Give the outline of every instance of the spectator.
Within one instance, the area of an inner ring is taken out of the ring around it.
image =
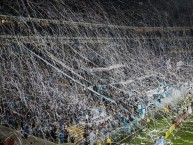
[[[60,141],[60,143],[64,143],[64,134],[61,133],[59,137]]]
[[[94,145],[95,139],[95,135],[93,130],[92,130],[89,135],[89,137],[90,145]]]
[[[51,139],[54,143],[55,142],[57,141],[57,137],[56,128],[53,128],[51,131]]]
[[[106,140],[106,145],[111,145],[111,139],[108,137]]]
[[[70,137],[70,141],[71,143],[75,143],[75,139],[72,135],[72,137]]]
[[[24,129],[24,138],[27,139],[30,131],[28,124]]]
[[[64,135],[64,143],[68,143],[68,139],[69,133],[65,128]]]

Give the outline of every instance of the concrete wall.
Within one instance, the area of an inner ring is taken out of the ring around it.
[[[56,144],[46,140],[40,139],[42,138],[37,138],[33,136],[29,136],[28,139],[22,139],[21,134],[19,132],[9,128],[2,126],[0,126],[0,138],[1,140],[5,140],[6,138],[7,142],[6,140],[5,143],[3,145],[13,145],[12,143],[13,141],[14,140],[16,143],[17,141],[17,145],[58,145]],[[65,144],[60,144],[63,145],[75,145],[71,143],[67,143]],[[11,142],[10,138],[12,138],[13,139]]]

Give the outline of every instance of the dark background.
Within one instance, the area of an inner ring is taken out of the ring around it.
[[[95,22],[102,23],[111,23],[120,25],[141,26],[192,26],[193,10],[193,0],[0,0],[0,14],[8,15],[21,16],[27,16],[40,18],[59,19],[63,19],[77,21]]]

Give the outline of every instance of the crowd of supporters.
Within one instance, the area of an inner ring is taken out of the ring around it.
[[[64,77],[57,72],[30,55],[29,56],[25,51],[26,55],[20,57],[12,56],[12,54],[3,56],[3,63],[1,65],[4,70],[1,75],[2,85],[0,100],[0,119],[3,124],[8,126],[10,125],[21,132],[24,138],[27,138],[30,134],[39,137],[55,142],[76,142],[77,138],[81,138],[83,142],[92,144],[100,142],[103,143],[110,140],[115,140],[111,138],[111,132],[119,128],[123,128],[123,132],[130,133],[142,124],[138,120],[151,117],[153,111],[155,111],[157,107],[162,106],[165,98],[171,97],[171,93],[182,88],[181,84],[178,84],[178,81],[192,83],[190,74],[192,67],[186,64],[182,65],[180,69],[176,70],[176,61],[170,63],[169,61],[165,62],[163,59],[155,61],[160,63],[159,65],[155,64],[155,68],[160,70],[159,74],[154,73],[151,75],[145,75],[141,77],[137,77],[128,81],[120,81],[116,84],[112,85],[108,83],[101,85],[96,83],[88,88],[81,87],[77,87],[77,84]],[[106,74],[102,72],[100,75],[98,72],[98,78],[101,74],[110,79],[111,75],[118,80],[119,75],[115,75],[117,70],[109,70],[113,73]],[[73,126],[80,129],[79,124],[83,133],[79,137],[76,132],[72,132],[69,128]],[[88,81],[94,82],[96,78],[94,75],[90,75],[88,71],[85,77]],[[134,73],[128,72],[121,76],[126,78],[127,75],[135,75]],[[139,69],[141,75],[144,71]],[[12,59],[12,63],[8,62]],[[176,71],[177,75],[173,75]],[[71,64],[69,61],[69,67]],[[151,90],[157,90],[152,92]]]
[[[26,97],[26,103],[29,105],[22,104],[18,101],[16,99],[12,100],[6,99],[6,101],[2,101],[6,98],[1,97],[0,104],[1,104],[0,111],[1,114],[0,119],[2,125],[9,126],[21,131],[23,138],[28,138],[29,135],[32,135],[46,139],[56,143],[60,140],[60,143],[75,142],[75,136],[69,133],[68,128],[76,124],[84,123],[83,135],[82,135],[84,143],[93,145],[95,143],[102,144],[111,142],[110,135],[111,131],[121,127],[124,127],[125,132],[129,133],[137,127],[138,127],[138,120],[146,118],[151,116],[148,114],[161,104],[163,99],[172,95],[170,94],[160,97],[160,95],[152,97],[151,102],[147,99],[136,97],[125,97],[125,100],[121,101],[116,105],[109,101],[105,99],[100,100],[96,97],[89,97],[89,103],[83,104],[78,103],[73,106],[66,104],[68,106],[58,105],[59,110],[56,114],[52,113],[52,109],[48,109],[50,103],[44,104],[45,111],[37,110],[36,107],[38,105],[43,105],[38,99],[34,99],[30,96]],[[52,121],[52,117],[59,117],[57,122]],[[36,115],[41,112],[41,118]],[[94,86],[95,90],[99,86]],[[167,92],[166,90],[163,92]],[[95,108],[95,110],[92,109]]]
[[[112,142],[111,132],[121,127],[125,133],[130,133],[142,124],[140,124],[139,120],[149,118],[156,107],[162,106],[164,98],[171,97],[172,90],[181,90],[181,84],[179,84],[176,76],[171,73],[177,71],[183,82],[189,82],[190,84],[189,74],[192,67],[185,65],[180,69],[176,70],[175,64],[172,66],[175,70],[169,69],[169,62],[160,63],[162,69],[160,69],[162,75],[153,74],[135,78],[130,80],[129,82],[119,82],[119,84],[111,85],[107,84],[103,85],[96,84],[90,87],[91,91],[85,88],[78,88],[76,84],[63,77],[53,70],[39,62],[32,55],[29,60],[27,56],[17,57],[5,56],[3,61],[6,62],[1,64],[4,70],[1,75],[3,84],[2,86],[0,100],[0,117],[1,123],[7,126],[13,126],[15,129],[20,130],[24,138],[26,138],[30,135],[32,135],[46,139],[55,142],[75,142],[77,138],[83,138],[82,139],[83,142],[92,144],[99,143]],[[78,137],[77,133],[72,132],[69,128],[73,126],[80,128],[79,123],[83,132],[79,137]],[[148,90],[152,90],[156,88],[156,92],[148,94]],[[10,59],[14,60],[12,64],[8,63]],[[90,75],[86,75],[87,79],[91,81],[93,79],[89,79]],[[38,64],[38,67],[34,67],[32,64]],[[13,69],[17,66],[19,69]],[[118,76],[114,75],[114,79]],[[31,93],[33,95],[27,95]]]
[[[73,1],[42,1],[36,2],[32,0],[29,3],[22,0],[22,4],[11,1],[3,1],[1,8],[4,13],[6,19],[1,20],[2,35],[9,35],[14,38],[0,39],[6,42],[0,50],[0,124],[19,130],[25,139],[32,135],[58,143],[76,142],[79,137],[83,143],[93,145],[111,144],[116,139],[112,138],[112,132],[120,128],[122,132],[128,134],[134,131],[142,125],[140,120],[148,118],[148,123],[155,108],[164,107],[164,99],[172,96],[172,90],[180,90],[182,82],[189,82],[192,78],[192,60],[188,50],[184,56],[180,55],[181,58],[176,57],[169,57],[162,55],[158,56],[162,51],[167,54],[170,48],[176,47],[175,51],[178,53],[178,49],[192,46],[186,46],[189,41],[188,39],[184,44],[173,39],[165,41],[161,39],[156,39],[162,32],[151,34],[144,31],[144,36],[141,36],[140,29],[132,30],[125,27],[130,26],[168,26],[172,21],[172,25],[179,25],[179,22],[173,24],[173,16],[171,16],[171,20],[167,18],[169,14],[165,10],[165,4],[161,2],[163,10],[159,11],[159,15],[150,15],[156,11],[157,4],[153,7],[141,2],[135,4],[139,8],[132,15],[126,16],[131,10],[126,9],[121,10],[125,3],[119,4],[120,8],[115,9],[106,13],[110,6],[105,3],[91,2],[87,2],[81,1],[76,7]],[[182,33],[176,34],[168,32],[167,36],[174,38]],[[184,13],[190,13],[182,10],[178,19],[184,19]],[[142,4],[148,12],[144,13],[140,11]],[[149,94],[146,92],[159,88],[154,92]],[[139,39],[130,42],[130,38],[139,38]],[[145,38],[151,36],[156,38],[151,40]],[[77,127],[78,131],[73,132],[72,129]],[[63,40],[64,36],[71,39]],[[177,4],[172,1],[169,4]],[[10,15],[16,16],[13,19]],[[115,1],[112,5],[117,5]],[[119,24],[121,27],[114,26]]]

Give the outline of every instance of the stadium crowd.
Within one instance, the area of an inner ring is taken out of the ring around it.
[[[153,104],[151,106],[149,100],[139,98],[137,95],[132,97],[124,97],[124,100],[118,102],[118,105],[113,105],[109,101],[104,99],[101,101],[96,97],[88,97],[89,101],[87,103],[83,104],[78,103],[72,106],[68,104],[57,103],[59,110],[54,114],[52,109],[49,109],[51,103],[41,102],[36,97],[36,99],[31,96],[26,96],[26,104],[21,104],[19,100],[15,99],[9,100],[7,98],[5,103],[4,99],[6,98],[1,97],[0,103],[1,105],[0,110],[1,116],[0,120],[2,125],[9,127],[10,126],[18,130],[20,130],[24,138],[27,138],[29,134],[49,140],[56,143],[60,140],[60,143],[75,142],[75,137],[70,134],[68,128],[74,125],[82,122],[86,123],[83,130],[83,134],[82,134],[85,145],[88,144],[93,145],[94,143],[103,144],[105,139],[107,144],[111,143],[110,136],[111,131],[124,126],[124,131],[129,133],[138,126],[138,122],[139,118],[143,119],[146,117],[150,116],[149,111],[155,109],[157,103],[162,103],[163,95],[161,98],[157,93],[152,100]],[[45,111],[37,110],[37,105],[42,105],[42,109],[45,109]],[[98,86],[94,86],[93,88],[101,93]],[[51,118],[58,118],[57,123]],[[40,119],[38,113],[42,113]],[[95,108],[98,110],[93,110],[90,108]],[[119,94],[123,95],[123,91]],[[79,97],[79,100],[84,99]],[[89,93],[86,90],[85,93]]]
[[[86,62],[80,64],[83,66],[76,66],[80,58],[75,61],[68,61],[72,55],[66,56],[64,62],[74,70],[78,67],[77,70],[78,73],[85,73],[85,79],[95,85],[88,87],[90,88],[79,87],[72,81],[64,77],[54,69],[38,60],[32,55],[23,50],[12,50],[11,48],[9,55],[5,55],[1,58],[4,63],[1,64],[3,70],[0,75],[2,83],[0,102],[0,119],[1,123],[7,126],[11,125],[22,133],[24,138],[27,138],[29,134],[36,136],[55,142],[75,142],[77,137],[78,132],[74,134],[69,128],[73,126],[80,128],[78,125],[82,126],[80,130],[82,130],[82,134],[79,134],[85,144],[93,144],[97,141],[102,143],[107,142],[113,142],[111,135],[112,131],[121,128],[124,133],[130,133],[134,130],[142,125],[139,121],[141,119],[145,119],[151,116],[156,107],[160,106],[164,98],[170,97],[173,89],[180,89],[179,78],[181,82],[189,82],[191,74],[192,67],[185,64],[179,65],[177,70],[176,60],[173,62],[165,61],[165,59],[159,59],[152,63],[151,67],[157,68],[160,73],[154,73],[151,75],[145,75],[144,70],[136,69],[138,73],[133,72],[126,69],[124,75],[116,75],[116,72],[122,73],[122,68],[109,70],[109,74],[104,72],[98,72],[94,75],[89,74],[89,70],[81,72],[81,67],[86,67]],[[128,74],[132,76],[141,75],[144,77],[135,77],[135,78],[125,82],[120,80],[117,84],[112,84],[108,83],[101,85],[98,84],[101,80],[97,82],[96,75],[105,77],[113,82],[111,76],[118,81],[119,77],[126,78]],[[157,90],[150,94],[146,93],[157,88]],[[11,53],[12,51],[16,51],[19,57],[15,54]],[[173,72],[177,72],[179,76],[175,76]],[[25,53],[22,56],[18,53]],[[140,58],[145,60],[145,56]],[[3,54],[7,53],[6,49]],[[55,48],[60,52],[59,48]],[[71,54],[70,52],[66,52],[67,54]],[[13,63],[9,63],[11,59]],[[102,58],[99,62],[102,63]]]
[[[184,48],[185,44],[172,39],[165,41],[157,38],[161,33],[156,34],[146,33],[141,37],[151,35],[157,39],[148,40],[145,38],[130,41],[130,38],[137,38],[141,36],[141,33],[128,29],[124,28],[128,26],[161,26],[165,26],[171,23],[175,26],[180,24],[178,20],[173,24],[173,15],[170,21],[162,20],[168,16],[164,9],[168,4],[162,3],[163,10],[159,11],[159,17],[153,13],[157,13],[157,9],[144,3],[134,3],[139,6],[137,11],[128,15],[130,9],[120,10],[118,8],[107,12],[109,5],[103,8],[101,4],[94,1],[90,2],[81,1],[76,7],[73,1],[46,1],[37,2],[33,1],[27,2],[23,1],[22,5],[13,1],[3,1],[1,9],[5,17],[12,15],[16,16],[16,20],[11,20],[10,16],[7,20],[2,19],[1,24],[1,35],[10,35],[17,38],[6,41],[0,50],[0,124],[19,130],[24,138],[32,135],[49,140],[56,143],[76,142],[78,137],[86,144],[110,144],[114,141],[111,137],[112,130],[120,129],[127,134],[130,133],[141,126],[141,118],[145,120],[151,118],[152,113],[157,107],[161,106],[163,100],[171,95],[172,88],[179,89],[181,84],[178,83],[190,81],[192,76],[192,66],[186,64],[192,64],[191,56],[187,55],[179,57],[164,57],[164,55],[157,56],[156,54],[162,51],[167,54],[171,48],[176,47],[176,52],[178,52],[178,48]],[[185,14],[181,9],[179,18],[184,25]],[[70,129],[72,126],[81,130],[83,133],[75,133]],[[70,37],[73,41],[67,40],[60,40],[60,36]],[[145,92],[157,88],[160,88],[150,95]],[[124,66],[112,69],[108,68],[117,64]],[[144,9],[150,11],[145,13],[139,9],[144,4]],[[36,39],[30,40],[24,36],[36,37]],[[178,34],[166,34],[173,38]],[[77,82],[87,87],[77,86]],[[96,37],[96,42],[89,40]],[[49,39],[44,36],[53,37],[53,39]],[[120,25],[119,29],[114,25]],[[125,4],[121,2],[122,8]],[[64,20],[70,21],[67,24]],[[73,37],[80,37],[75,40]],[[158,6],[156,1],[154,6]],[[129,40],[125,40],[129,35]],[[181,65],[179,61],[184,61]],[[80,42],[85,39],[86,42]],[[172,0],[170,4],[174,4]],[[169,58],[172,58],[171,63]],[[163,13],[167,15],[160,15]]]

